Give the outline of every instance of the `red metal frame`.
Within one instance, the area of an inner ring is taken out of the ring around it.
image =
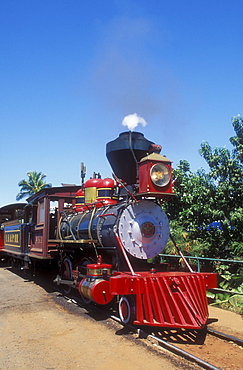
[[[200,329],[206,324],[208,316],[208,306],[206,294],[206,289],[214,288],[217,284],[217,275],[213,273],[160,272],[140,272],[135,276],[127,273],[115,273],[110,279],[110,293],[113,295],[136,295],[136,318],[133,324],[177,328]]]

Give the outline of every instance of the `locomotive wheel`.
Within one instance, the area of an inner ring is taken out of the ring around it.
[[[120,319],[123,324],[132,324],[135,318],[135,302],[133,297],[123,296],[119,299],[118,310]]]
[[[72,263],[69,257],[65,257],[62,262],[61,267],[61,279],[66,280],[70,280],[71,282],[72,276]],[[63,290],[65,294],[69,294],[71,290],[71,286],[67,285],[63,285]]]

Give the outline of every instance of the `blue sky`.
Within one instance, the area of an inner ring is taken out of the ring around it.
[[[1,164],[0,193],[0,206],[14,202],[19,189],[18,182],[25,177],[28,171],[41,171],[47,175],[46,181],[56,187],[63,183],[80,183],[80,162],[86,162],[88,179],[94,171],[101,173],[103,177],[111,176],[111,171],[105,156],[105,146],[107,142],[116,138],[124,129],[121,123],[125,115],[136,113],[147,121],[147,127],[138,126],[136,130],[142,132],[146,138],[163,146],[163,152],[177,165],[180,159],[188,160],[193,171],[201,167],[207,168],[205,162],[198,153],[201,142],[206,139],[212,146],[226,146],[231,149],[229,138],[235,134],[231,124],[231,117],[243,113],[243,82],[242,54],[243,26],[242,20],[243,4],[241,0],[163,0],[88,0],[0,0],[0,134],[1,138],[0,151]]]

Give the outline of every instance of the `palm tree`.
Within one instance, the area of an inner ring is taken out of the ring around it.
[[[16,199],[17,201],[25,197],[30,196],[45,188],[53,186],[50,184],[48,184],[43,181],[46,177],[46,175],[41,172],[32,171],[27,173],[28,179],[29,180],[21,180],[18,184],[21,188],[20,192],[17,194]]]

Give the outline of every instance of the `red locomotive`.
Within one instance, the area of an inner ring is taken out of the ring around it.
[[[34,267],[37,262],[50,261],[58,261],[60,269],[55,280],[57,284],[62,284],[66,292],[72,288],[77,288],[86,304],[91,301],[101,305],[109,304],[116,296],[118,300],[118,311],[122,322],[161,327],[200,329],[205,325],[208,317],[206,290],[216,287],[216,273],[194,273],[186,261],[189,272],[178,272],[167,271],[166,265],[162,264],[157,269],[149,267],[148,260],[158,255],[165,247],[170,235],[169,224],[167,217],[161,206],[161,201],[174,195],[172,187],[172,172],[171,161],[160,153],[161,147],[149,141],[139,132],[123,132],[116,140],[107,143],[107,156],[114,173],[114,179],[101,179],[99,175],[85,182],[82,187],[68,186],[47,188],[42,190],[29,198],[28,203],[5,206],[0,209],[1,228],[0,235],[0,252],[26,268]]]

